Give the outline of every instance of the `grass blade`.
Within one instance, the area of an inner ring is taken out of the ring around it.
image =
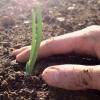
[[[35,11],[32,15],[32,44],[31,48],[29,61],[27,62],[26,67],[26,74],[31,74],[33,69],[34,69],[34,66],[37,58],[38,52],[39,47],[40,45],[42,34],[42,16],[40,7],[38,6]]]

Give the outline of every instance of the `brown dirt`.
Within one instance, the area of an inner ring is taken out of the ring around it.
[[[15,61],[15,59],[11,54],[12,49],[15,48],[19,48],[23,46],[30,45],[31,41],[31,11],[34,4],[34,0],[0,0],[0,100],[100,100],[100,92],[95,90],[75,91],[70,91],[56,88],[48,86],[42,79],[41,76],[42,71],[47,67],[51,65],[60,64],[75,64],[92,65],[96,65],[100,64],[100,62],[97,58],[80,56],[71,54],[65,55],[58,55],[39,60],[37,61],[36,66],[35,73],[30,76],[25,76],[24,69],[25,64],[21,64]],[[77,30],[81,29],[90,25],[95,25],[93,24],[99,25],[100,23],[100,0],[45,0],[40,0],[43,4],[43,27],[44,39],[46,39],[53,36],[56,36]],[[58,19],[60,18],[64,19],[61,21]]]

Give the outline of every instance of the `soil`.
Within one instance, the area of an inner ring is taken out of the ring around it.
[[[41,76],[42,71],[47,67],[51,65],[60,64],[73,64],[94,65],[99,65],[100,61],[96,58],[92,57],[88,57],[71,54],[65,55],[57,55],[53,56],[43,59],[37,61],[34,74],[27,76],[25,74],[25,64],[22,64],[15,61],[15,57],[13,57],[11,53],[14,47],[16,49],[21,47],[26,46],[31,44],[31,12],[33,7],[35,3],[35,0],[0,0],[0,100],[100,100],[100,91],[92,90],[76,91],[72,91],[60,89],[48,86],[42,79]],[[100,23],[100,0],[45,0],[40,0],[43,5],[43,31],[44,39],[50,38],[50,37],[64,34],[84,28],[91,25],[99,25]]]

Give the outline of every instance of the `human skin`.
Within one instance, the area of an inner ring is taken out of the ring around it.
[[[69,53],[84,54],[94,56],[100,59],[100,26],[94,25],[92,26],[90,26],[81,30],[70,33],[63,35],[55,37],[42,41],[39,49],[39,53],[38,57],[41,58],[57,54],[65,54]],[[52,86],[66,89],[71,90],[76,90],[91,89],[95,89],[100,90],[100,65],[90,66],[78,65],[64,64],[66,65],[61,65],[47,66],[49,67],[45,69],[42,74],[42,78],[44,79],[46,83]],[[15,55],[18,62],[26,62],[29,58],[30,50],[30,46],[26,46],[28,47],[23,47],[19,49],[13,51],[13,55]]]

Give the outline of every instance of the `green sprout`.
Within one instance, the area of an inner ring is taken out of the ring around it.
[[[32,44],[31,48],[29,61],[27,62],[26,67],[26,74],[28,75],[32,73],[32,71],[34,68],[37,57],[40,44],[42,35],[42,16],[41,9],[39,6],[37,7],[36,8],[32,14]]]

